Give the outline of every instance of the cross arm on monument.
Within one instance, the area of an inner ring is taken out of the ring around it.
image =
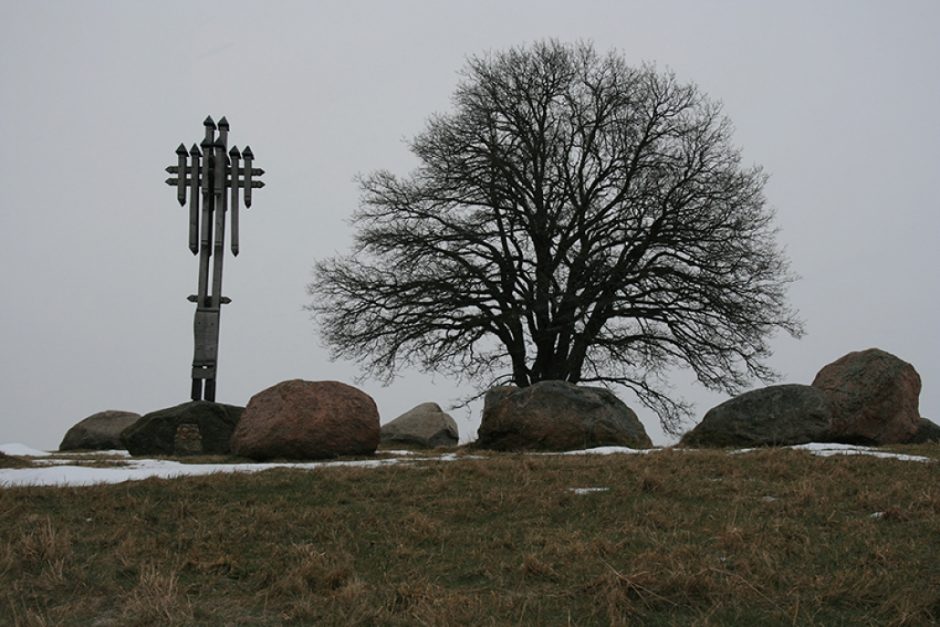
[[[178,174],[181,169],[177,166],[172,165],[166,167],[165,171],[170,174]],[[264,174],[265,170],[261,168],[252,167],[251,172],[252,176],[260,176]],[[237,174],[241,176],[245,175],[247,171],[244,167],[237,167]],[[230,170],[227,174],[227,180],[231,181],[231,173]],[[185,174],[188,175],[191,173],[189,168],[185,168]]]
[[[251,180],[251,188],[261,188],[265,187],[265,182],[258,180]],[[170,177],[165,181],[168,185],[177,186],[179,182],[179,177]],[[246,180],[239,180],[236,187],[242,188],[246,187]],[[225,181],[226,183],[226,187],[232,187],[231,177],[226,177]],[[187,177],[183,180],[185,181],[184,186],[190,185],[192,178]],[[240,168],[239,173],[240,174],[244,173]],[[255,171],[260,169],[254,168]]]

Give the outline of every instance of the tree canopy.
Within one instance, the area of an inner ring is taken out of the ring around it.
[[[431,117],[425,129],[409,143],[419,167],[406,177],[382,170],[361,177],[362,202],[354,215],[355,241],[351,253],[318,262],[310,289],[312,310],[335,357],[355,359],[368,374],[389,380],[403,366],[448,373],[484,386],[506,381],[522,386],[548,379],[625,385],[658,415],[666,431],[676,432],[689,407],[671,397],[664,375],[675,366],[690,367],[704,387],[735,393],[754,380],[775,377],[766,364],[769,337],[779,329],[799,337],[802,327],[786,301],[786,286],[792,281],[763,192],[767,177],[759,166],[744,166],[721,107],[697,88],[651,66],[630,67],[618,53],[601,55],[589,44],[568,45],[551,41],[470,58],[454,95],[452,111]]]

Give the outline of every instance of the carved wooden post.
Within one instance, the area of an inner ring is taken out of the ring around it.
[[[176,177],[167,178],[166,183],[176,187],[178,203],[183,207],[189,195],[189,250],[199,256],[197,294],[187,298],[196,304],[194,323],[194,349],[191,396],[192,400],[215,401],[218,360],[219,328],[221,305],[231,303],[230,299],[222,296],[222,277],[226,215],[231,209],[231,251],[236,257],[239,251],[238,192],[243,189],[245,208],[251,207],[251,189],[265,187],[259,177],[265,173],[262,169],[252,167],[253,155],[249,146],[241,154],[234,145],[227,153],[229,122],[223,117],[217,126],[210,116],[204,121],[205,133],[200,148],[194,143],[188,154],[183,143],[176,150],[177,164],[165,169]],[[212,270],[210,286],[210,259],[214,256]],[[238,167],[243,158],[244,166]]]

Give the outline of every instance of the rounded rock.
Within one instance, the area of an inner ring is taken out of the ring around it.
[[[784,446],[827,440],[832,418],[832,413],[826,396],[822,391],[807,385],[788,384],[765,387],[747,392],[722,403],[708,411],[701,422],[683,436],[679,446],[698,447],[725,447]]]
[[[140,415],[132,412],[113,410],[106,410],[87,417],[76,424],[67,431],[59,447],[59,451],[78,450],[118,450],[126,448],[121,440],[121,433],[140,419]]]
[[[485,395],[483,416],[476,445],[481,448],[499,450],[573,450],[609,445],[648,449],[652,444],[636,414],[611,392],[605,388],[583,387],[562,381],[543,381],[524,388],[504,387],[493,388]]]
[[[459,440],[459,436],[457,424],[451,416],[443,411],[437,403],[427,402],[415,407],[381,427],[381,442],[386,443],[397,443],[426,448],[432,448],[440,446],[456,446]]]
[[[348,455],[369,455],[374,453],[379,443],[380,431],[378,411],[374,400],[368,395],[352,386],[337,381],[322,381],[316,382],[297,379],[279,383],[252,396],[232,436],[231,449],[234,454],[258,460],[277,459],[322,459]]]
[[[920,377],[912,365],[885,351],[875,348],[848,354],[821,369],[811,384],[827,395],[833,411],[832,441],[859,444],[886,444],[907,442],[916,436],[921,427],[919,409]]]

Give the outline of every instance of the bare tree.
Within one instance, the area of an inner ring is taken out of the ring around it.
[[[452,113],[434,116],[409,146],[421,165],[406,179],[382,170],[361,178],[362,204],[352,220],[357,229],[352,254],[318,262],[310,289],[312,310],[335,357],[356,359],[368,374],[390,380],[403,365],[444,372],[485,385],[507,380],[522,386],[549,379],[625,385],[657,413],[666,431],[677,433],[689,406],[670,397],[663,374],[676,365],[691,367],[704,387],[735,393],[754,379],[771,380],[775,375],[766,365],[769,337],[779,328],[799,337],[802,327],[785,301],[785,286],[794,279],[776,242],[772,215],[762,194],[766,178],[760,167],[744,167],[731,138],[732,128],[719,106],[696,89],[650,67],[631,68],[617,54],[599,55],[589,44],[567,45],[552,41],[470,59],[454,96]]]

